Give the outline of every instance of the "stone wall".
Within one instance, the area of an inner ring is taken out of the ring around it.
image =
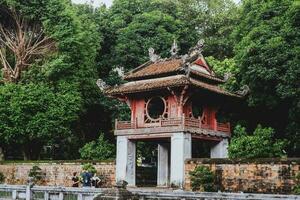
[[[5,184],[26,184],[28,177],[29,170],[35,165],[39,166],[42,169],[46,176],[44,181],[40,183],[41,185],[56,186],[71,186],[72,184],[71,177],[72,179],[73,172],[81,173],[81,166],[87,162],[47,162],[41,163],[43,162],[35,163],[12,163],[4,162],[0,164],[0,170],[5,176]],[[104,184],[103,187],[109,187],[113,185],[115,181],[115,162],[96,162],[94,161],[92,162],[95,167],[97,171],[98,176],[103,176],[104,180]]]
[[[217,175],[217,184],[221,191],[234,192],[278,193],[286,194],[290,193],[295,184],[294,179],[295,175],[300,172],[300,158],[295,158],[291,159],[266,159],[244,160],[237,159],[233,160],[227,159],[190,159],[185,162],[185,190],[191,190],[191,184],[189,172],[195,169],[196,166],[203,165],[208,167]]]

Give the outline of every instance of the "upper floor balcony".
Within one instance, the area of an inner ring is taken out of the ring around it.
[[[178,132],[187,132],[191,133],[196,136],[203,137],[215,137],[219,138],[230,137],[231,133],[230,127],[230,123],[225,123],[217,122],[217,120],[214,120],[213,123],[208,123],[202,118],[191,118],[183,116],[176,118],[164,118],[160,117],[156,123],[138,123],[137,119],[133,121],[118,121],[116,118],[115,125],[115,135],[157,135],[155,136],[162,135],[167,135],[171,133]]]

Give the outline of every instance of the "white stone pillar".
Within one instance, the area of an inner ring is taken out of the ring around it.
[[[219,142],[211,147],[211,153],[210,151],[211,158],[228,158],[228,139],[223,139],[223,140]]]
[[[128,186],[135,186],[135,178],[136,178],[135,174],[136,166],[136,146],[135,142],[131,141],[125,136],[117,136],[117,145],[116,166],[116,182],[123,180],[127,181],[128,182]]]
[[[160,143],[162,144],[158,144],[158,158],[157,178],[157,186],[167,186],[168,184],[168,175],[169,171],[168,156],[168,149],[169,149],[167,144],[166,144]]]
[[[180,188],[183,188],[184,184],[185,172],[185,160],[189,158],[191,158],[191,154],[192,144],[191,134],[185,134],[182,132],[180,133],[174,133],[172,137],[171,138],[171,174],[170,178],[171,186],[176,186]]]

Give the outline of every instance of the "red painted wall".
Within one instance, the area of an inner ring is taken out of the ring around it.
[[[191,103],[187,102],[182,109],[177,102],[176,98],[172,95],[164,97],[164,98],[166,102],[168,114],[168,118],[174,118],[181,117],[183,113],[184,115],[185,113],[185,117],[191,117],[190,113],[192,112],[192,108]],[[132,99],[130,100],[131,112],[131,121],[137,120],[137,124],[139,127],[148,126],[152,126],[149,123],[145,124],[144,121],[147,99],[142,98],[138,98],[136,99]],[[216,114],[217,110],[215,107],[211,106],[204,106],[203,113],[210,128],[215,128],[216,124]]]

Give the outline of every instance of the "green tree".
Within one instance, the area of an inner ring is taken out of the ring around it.
[[[106,140],[104,139],[104,135],[102,134],[100,134],[100,136],[97,141],[93,141],[86,144],[79,150],[80,154],[82,159],[95,160],[104,160],[111,159],[115,157],[115,146],[111,144]]]
[[[0,87],[0,135],[1,141],[13,146],[20,147],[23,153],[24,159],[37,159],[43,146],[54,144],[60,141],[64,141],[71,136],[71,132],[72,124],[75,123],[78,118],[79,109],[81,102],[78,92],[68,92],[74,88],[62,85],[59,92],[56,92],[44,84],[8,84]]]
[[[97,173],[97,171],[94,165],[90,163],[86,163],[88,164],[84,164],[82,167],[82,171],[83,170],[89,171],[88,172],[93,174]]]
[[[277,157],[281,157],[285,155],[284,146],[285,148],[285,141],[281,140],[275,140],[273,137],[274,133],[274,129],[270,128],[264,128],[259,124],[252,135],[247,134],[245,128],[239,125],[237,125],[234,130],[234,136],[231,140],[230,144],[228,148],[230,158],[262,158]]]
[[[0,91],[5,92],[10,91],[2,97],[0,104],[11,106],[9,100],[14,99],[19,106],[19,110],[25,109],[22,100],[28,103],[40,106],[42,108],[31,108],[26,110],[22,113],[16,110],[13,112],[7,112],[5,117],[8,119],[12,118],[20,122],[16,126],[18,132],[15,136],[15,145],[27,145],[38,148],[45,144],[46,138],[49,138],[47,145],[59,147],[61,151],[56,153],[56,158],[70,158],[78,156],[77,150],[81,145],[79,138],[85,140],[98,134],[99,130],[99,125],[95,126],[97,118],[100,118],[99,105],[100,93],[95,83],[97,78],[95,59],[97,51],[100,45],[101,38],[98,32],[97,26],[93,19],[94,14],[91,8],[87,7],[78,7],[72,6],[71,2],[67,0],[32,1],[10,0],[0,0],[1,7],[17,10],[20,15],[33,23],[39,24],[42,28],[45,34],[55,41],[56,47],[56,52],[52,55],[40,59],[34,58],[30,64],[30,68],[22,73],[21,78],[17,86],[13,86],[8,84],[0,85]],[[57,110],[50,109],[52,112],[42,115],[39,109],[43,109],[42,103],[37,102],[43,100],[43,95],[45,101],[51,106],[57,105]],[[11,126],[10,121],[5,121],[0,132],[0,137],[7,137],[12,133],[10,129]],[[0,144],[4,147],[8,143],[12,146],[10,138],[1,138],[1,143],[6,140],[6,144]],[[18,94],[18,90],[26,92],[37,98],[27,98],[25,94]],[[48,127],[53,127],[51,135],[57,137],[50,137]],[[52,124],[52,117],[57,117],[56,122]],[[34,141],[39,145],[30,145]],[[1,14],[0,20],[5,20]],[[60,128],[59,120],[63,123]],[[39,133],[39,129],[46,129]],[[36,157],[36,155],[30,155],[31,158]],[[55,98],[61,98],[61,102]],[[70,143],[72,139],[72,145],[66,145]],[[26,123],[31,121],[35,123]],[[35,151],[39,153],[40,149]],[[63,98],[66,102],[62,102]],[[39,136],[35,136],[38,132]],[[45,133],[45,137],[41,136]]]
[[[258,111],[263,109],[264,113],[258,112],[258,114],[253,116],[252,121],[256,121],[275,128],[277,133],[276,137],[281,138],[289,138],[290,144],[288,149],[289,155],[299,155],[300,149],[300,120],[300,91],[299,86],[300,68],[299,64],[300,42],[300,32],[299,28],[300,14],[300,4],[292,0],[269,1],[247,0],[243,2],[240,18],[241,20],[234,33],[237,43],[235,50],[236,54],[235,58],[237,65],[240,69],[238,75],[238,82],[241,84],[247,84],[250,88],[251,92],[248,100],[248,104]]]
[[[233,91],[235,91],[239,89],[238,86],[239,86],[236,79],[236,76],[239,72],[239,67],[237,67],[235,60],[232,58],[225,58],[225,59],[221,61],[216,59],[212,56],[206,57],[207,61],[212,68],[216,74],[218,76],[222,78],[222,79],[227,76],[227,80],[228,79],[224,85],[223,86],[227,89]]]

